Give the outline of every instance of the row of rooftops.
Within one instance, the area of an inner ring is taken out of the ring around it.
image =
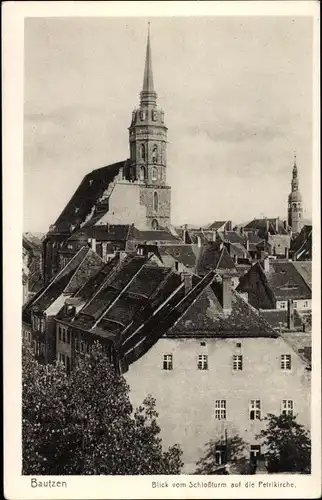
[[[256,309],[249,304],[232,288],[229,273],[220,278],[214,271],[210,271],[202,277],[189,273],[179,273],[169,267],[159,266],[149,257],[135,254],[124,254],[123,258],[116,257],[106,264],[90,247],[82,247],[78,252],[47,286],[32,298],[23,309],[23,322],[31,323],[31,313],[53,315],[56,320],[79,330],[113,341],[128,364],[145,352],[162,336],[191,338],[206,337],[218,338],[267,337],[276,338],[279,334]]]

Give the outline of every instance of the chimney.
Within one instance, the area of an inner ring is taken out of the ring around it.
[[[232,221],[227,221],[227,230],[230,231],[232,230]]]
[[[222,278],[222,303],[223,311],[227,313],[230,313],[232,308],[232,281],[230,276],[224,275]]]
[[[275,221],[275,230],[278,235],[279,229],[279,218],[276,218]]]
[[[240,234],[243,235],[244,235],[244,227],[242,227],[244,226],[240,227]]]
[[[269,257],[266,255],[263,260],[263,267],[265,272],[269,272],[270,266]]]
[[[288,329],[290,330],[294,330],[294,311],[293,302],[290,298],[288,301],[287,317],[287,321]]]
[[[185,295],[191,291],[192,287],[192,274],[184,272],[183,272],[181,276],[183,283],[184,281]]]
[[[91,248],[95,253],[96,251],[96,240],[95,238],[91,238],[90,242],[91,246]]]

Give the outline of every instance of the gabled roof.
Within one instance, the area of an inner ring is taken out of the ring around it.
[[[38,310],[44,312],[63,294],[72,294],[76,292],[89,277],[96,273],[104,264],[101,258],[88,247],[82,247],[78,252],[56,276],[38,293],[28,302],[23,310],[23,320],[28,322],[30,319],[31,310]]]
[[[83,227],[72,234],[68,239],[68,241],[82,241],[86,245],[88,238],[94,238],[98,241],[125,241],[128,239],[131,225],[107,225],[105,226],[91,226]]]
[[[222,228],[230,221],[215,221],[206,226],[206,229],[211,230],[218,230]]]
[[[243,228],[246,230],[257,230],[259,235],[260,236],[264,235],[267,231],[267,225],[268,227],[268,232],[272,235],[278,234],[283,235],[288,235],[288,233],[284,226],[284,224],[282,220],[278,218],[264,218],[260,219],[254,219],[250,222]]]
[[[270,261],[269,271],[265,272],[260,264],[259,267],[265,275],[267,284],[274,296],[276,300],[301,299],[311,299],[311,289],[303,278],[301,274],[294,265],[294,262],[275,260],[277,261]]]
[[[279,336],[269,325],[259,313],[242,298],[236,291],[232,290],[232,309],[230,314],[224,313],[222,306],[219,299],[216,285],[212,282],[207,286],[196,300],[185,310],[180,319],[165,335],[167,337],[194,337],[228,338],[266,337],[275,338]]]
[[[293,261],[292,263],[295,268],[297,271],[301,276],[309,288],[312,289],[312,262],[310,261]]]
[[[178,237],[166,230],[139,230],[131,225],[131,227],[128,239],[140,242],[153,242],[151,243],[163,241],[167,242],[168,241],[172,243],[178,242],[178,244],[182,244],[182,239]]]
[[[194,268],[196,264],[196,257],[191,245],[187,244],[177,244],[173,245],[159,245],[158,247],[161,259],[165,256],[169,256],[189,268]]]
[[[243,235],[238,231],[219,231],[218,234],[223,241],[226,242],[244,245],[246,244],[247,236]]]
[[[296,260],[299,259],[303,260],[306,259],[312,259],[312,225],[304,225],[300,233],[293,239],[292,238],[291,244],[290,251],[294,253]]]
[[[197,274],[205,274],[211,270],[218,271],[226,271],[233,274],[236,274],[236,270],[235,265],[227,249],[224,245],[217,242],[210,242],[207,246],[203,246],[200,250],[197,266]]]

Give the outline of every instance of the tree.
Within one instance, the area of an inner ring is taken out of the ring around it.
[[[224,464],[228,463],[231,468],[238,474],[251,474],[253,471],[251,465],[245,455],[245,450],[246,444],[242,438],[236,434],[229,437],[225,440],[221,439],[211,439],[206,445],[206,453],[197,463],[196,474],[216,474],[219,467],[219,465],[216,461],[216,450],[221,449],[225,450]]]
[[[266,450],[265,455],[267,462],[269,472],[287,472],[310,473],[311,461],[311,445],[309,433],[303,426],[296,422],[296,417],[292,415],[287,415],[283,414],[278,416],[269,413],[266,418],[267,422],[267,427],[258,434],[257,439],[260,439],[262,445]]]
[[[182,452],[179,446],[175,445],[164,451],[162,445],[155,406],[155,401],[150,395],[145,399],[140,407],[133,411],[129,398],[129,388],[124,378],[116,372],[102,351],[101,347],[97,342],[89,354],[79,358],[74,369],[67,375],[62,364],[48,365],[41,365],[36,362],[29,348],[24,345],[22,360],[23,383],[22,400],[23,474],[33,475],[40,474],[62,475],[67,474],[79,475],[102,474],[179,474],[183,464],[181,460]]]

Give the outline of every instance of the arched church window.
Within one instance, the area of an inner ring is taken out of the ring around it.
[[[145,180],[146,175],[145,168],[146,167],[141,166],[140,169],[140,180]]]
[[[158,224],[157,220],[154,219],[152,222],[152,229],[154,230],[158,230],[159,227]]]
[[[140,155],[142,160],[145,161],[146,156],[145,149],[145,145],[143,144],[141,144],[140,149]]]
[[[152,180],[157,180],[157,168],[153,167],[152,172]]]
[[[152,151],[152,161],[153,163],[157,163],[158,161],[158,149],[157,145],[154,145]]]
[[[158,210],[158,196],[157,192],[154,192],[153,197],[153,209],[156,213]]]

